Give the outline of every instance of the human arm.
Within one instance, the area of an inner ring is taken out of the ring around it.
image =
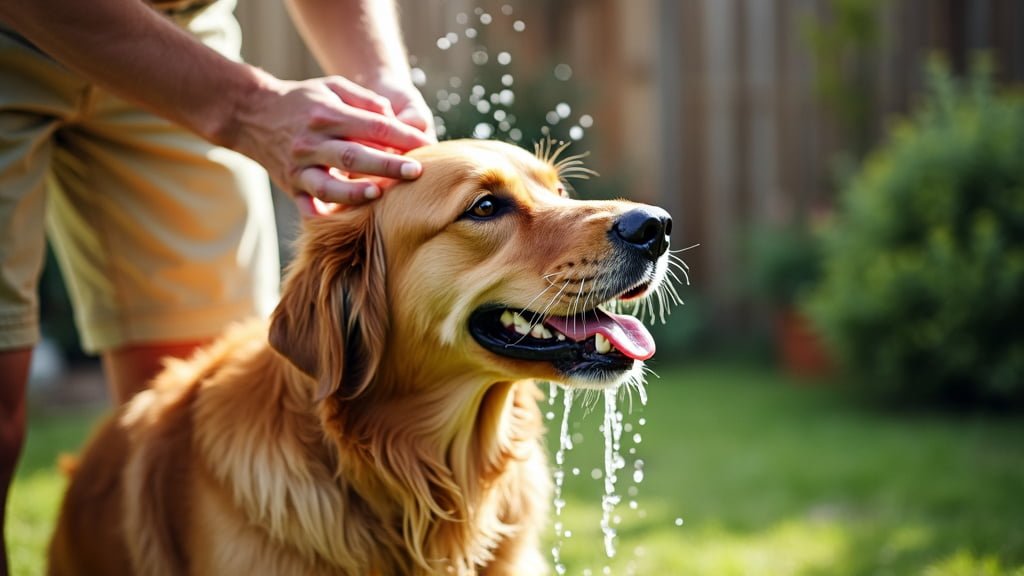
[[[306,43],[326,73],[344,76],[388,98],[398,119],[435,137],[432,113],[413,83],[393,0],[288,0],[287,5],[294,21]]]
[[[0,0],[0,19],[58,61],[123,98],[135,102],[191,130],[211,142],[242,152],[264,165],[277,183],[293,195],[307,193],[329,202],[358,203],[380,192],[366,193],[370,180],[349,180],[327,168],[397,178],[403,177],[402,166],[411,165],[405,176],[416,177],[421,169],[415,162],[377,148],[392,149],[403,152],[429,142],[431,138],[390,116],[390,106],[384,98],[343,78],[333,77],[294,82],[281,80],[257,68],[229,60],[205,46],[139,0],[30,0]]]

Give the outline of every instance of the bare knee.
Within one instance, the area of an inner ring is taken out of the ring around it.
[[[125,346],[102,353],[103,364],[110,390],[118,405],[128,401],[137,393],[146,389],[152,380],[162,370],[166,357],[185,358],[206,341],[196,341],[192,342],[165,343]]]
[[[25,394],[31,357],[31,349],[0,352],[0,374],[10,375],[0,383],[0,487],[5,492],[12,476],[25,439],[26,415],[26,405]]]

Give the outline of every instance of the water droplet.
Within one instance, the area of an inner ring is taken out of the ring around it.
[[[559,117],[564,118],[568,118],[571,113],[571,107],[566,102],[561,102],[556,105],[555,110]]]
[[[635,511],[638,507],[638,502],[634,500],[630,500],[628,504],[629,508]]]
[[[508,87],[513,85],[514,79],[511,74],[504,74],[501,79],[502,85]]]
[[[480,15],[480,20],[481,24],[485,25],[489,25],[492,21],[492,16],[488,13],[484,13]]]
[[[483,14],[483,8],[478,6],[474,10],[474,14],[479,15]]]
[[[497,62],[501,65],[508,65],[511,61],[511,53],[504,51],[497,54]]]
[[[628,433],[632,431],[632,424],[630,423],[625,423],[623,427],[623,431]]]
[[[488,55],[486,51],[481,50],[477,50],[471,55],[471,59],[475,65],[481,66],[487,63],[488,59]]]
[[[517,20],[513,22],[513,29],[517,32],[521,32],[525,30],[526,26],[524,21],[520,20]]]
[[[498,109],[494,111],[493,117],[495,120],[500,122],[506,120],[506,116],[507,114],[505,110]]]
[[[572,468],[571,472],[573,476],[579,476],[580,472],[580,469],[577,467],[573,467],[575,468]]]
[[[511,106],[514,102],[515,97],[513,91],[509,89],[503,89],[499,94],[499,100],[502,105],[507,106]]]
[[[486,93],[486,89],[481,85],[477,84],[472,87],[471,92],[475,95],[482,96]]]
[[[632,439],[635,444],[639,444],[642,443],[642,435],[639,433],[637,433],[633,435]]]
[[[572,140],[578,140],[582,139],[583,135],[583,129],[578,126],[572,126],[569,131],[569,135]]]
[[[512,15],[513,11],[513,7],[509,4],[506,4],[502,6],[501,10],[503,14],[507,16]]]
[[[489,113],[491,105],[487,100],[482,100],[477,103],[476,107],[479,113],[484,114]]]
[[[627,494],[634,497],[638,495],[639,490],[637,486],[630,486],[627,490]]]
[[[674,522],[675,526],[682,526],[684,523],[683,519],[681,517],[677,517]]]
[[[436,43],[437,47],[441,50],[448,50],[451,46],[451,42],[447,38],[443,37],[438,39]]]
[[[548,411],[545,415],[546,420],[552,420],[556,417],[555,416],[554,412],[550,411]]]
[[[585,128],[590,128],[593,124],[593,118],[589,114],[585,114],[580,117],[579,121],[579,125]]]
[[[592,469],[591,474],[592,479],[597,480],[602,478],[603,474],[602,470],[597,468],[593,468],[595,469]]]
[[[456,23],[460,24],[461,25],[465,25],[468,21],[468,17],[466,13],[461,12],[456,15],[455,19]]]
[[[465,36],[469,39],[475,39],[477,36],[477,30],[474,28],[470,27],[465,30]]]
[[[522,131],[517,128],[512,128],[509,132],[509,136],[513,141],[517,142],[521,141],[522,137]]]
[[[495,104],[496,105],[500,103],[500,94],[496,92],[491,94],[489,98],[491,103]]]
[[[457,43],[459,39],[458,35],[454,32],[450,32],[444,36],[449,41],[451,45],[453,45]]]
[[[421,87],[425,85],[427,78],[425,73],[423,69],[416,67],[410,69],[411,80],[416,87]]]
[[[459,88],[462,84],[462,80],[459,76],[453,76],[449,78],[449,85],[453,88]]]
[[[438,100],[436,107],[439,112],[448,112],[451,108],[451,103],[446,99],[444,100]]]
[[[503,132],[508,132],[511,127],[511,126],[507,121],[503,120],[499,122],[499,129]]]
[[[572,534],[572,531],[570,530],[565,530],[563,534],[566,539],[571,538]]]
[[[457,93],[451,93],[448,98],[448,102],[453,106],[458,106],[461,101],[461,96]]]
[[[491,137],[493,133],[493,126],[487,123],[478,123],[475,127],[473,133],[473,137],[479,139],[487,139]]]
[[[573,72],[571,66],[564,64],[558,64],[554,69],[554,75],[558,80],[563,81],[567,81],[572,78]]]
[[[545,116],[546,122],[551,125],[554,125],[558,123],[560,119],[559,115],[554,111],[549,111]]]
[[[641,470],[635,470],[633,474],[633,479],[634,483],[640,483],[643,481],[644,477],[644,472]]]
[[[646,424],[646,418],[642,417],[638,420],[638,424],[641,426],[647,425]]]

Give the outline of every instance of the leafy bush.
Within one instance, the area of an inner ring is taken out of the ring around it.
[[[893,132],[890,142],[871,156],[843,194],[841,211],[826,240],[824,278],[811,299],[810,312],[829,339],[860,387],[885,399],[917,404],[947,403],[1024,406],[1024,104],[1020,99],[993,95],[988,73],[978,73],[967,83],[956,82],[940,67],[931,71],[931,93],[919,112]]]
[[[821,250],[820,241],[812,231],[801,225],[785,227],[768,228],[754,232],[751,239],[751,278],[755,297],[769,301],[773,304],[787,307],[798,304],[815,285],[821,274]]]

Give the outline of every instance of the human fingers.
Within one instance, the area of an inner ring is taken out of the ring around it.
[[[333,126],[324,126],[325,130],[335,138],[359,140],[373,144],[379,147],[389,148],[404,152],[432,143],[431,139],[423,132],[395,118],[352,107],[345,114],[337,118]]]
[[[296,178],[295,195],[307,194],[313,198],[324,202],[351,205],[358,205],[378,198],[381,193],[380,187],[372,181],[364,179],[347,179],[339,177],[335,172],[321,166],[310,166],[300,170]]]
[[[415,179],[422,173],[422,166],[415,160],[352,141],[331,139],[319,144],[309,159],[309,164],[331,166],[348,173],[354,173],[364,175],[380,176],[393,179]]]
[[[326,203],[305,193],[299,193],[292,197],[298,212],[302,218],[314,218],[335,213],[342,208],[342,205],[331,203]]]
[[[391,101],[387,98],[346,78],[339,76],[331,76],[323,78],[324,85],[345,102],[352,106],[387,116],[396,116]]]

